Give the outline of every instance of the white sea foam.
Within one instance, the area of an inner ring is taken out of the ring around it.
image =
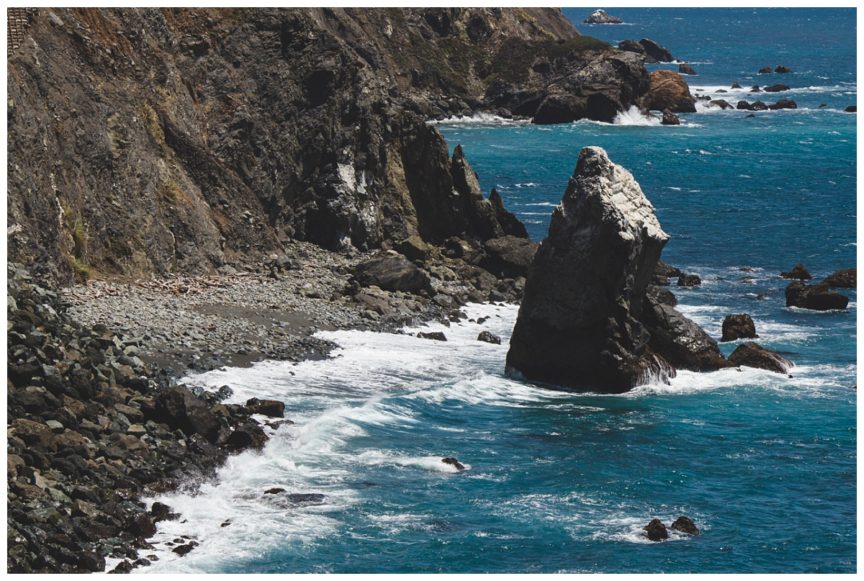
[[[653,115],[646,115],[635,106],[631,106],[628,110],[619,112],[616,116],[613,123],[622,126],[661,126],[661,119]]]
[[[530,124],[530,119],[509,119],[490,113],[477,113],[470,116],[453,116],[445,119],[428,121],[427,123],[437,125],[465,125],[470,126],[474,125],[485,126],[513,126]]]

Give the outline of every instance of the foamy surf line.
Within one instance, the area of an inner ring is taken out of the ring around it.
[[[524,125],[532,123],[530,119],[519,119],[505,118],[494,114],[484,113],[479,113],[469,116],[452,116],[448,118],[427,121],[427,124],[434,125],[449,125],[472,126],[507,126]]]

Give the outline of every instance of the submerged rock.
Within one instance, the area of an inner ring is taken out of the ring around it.
[[[668,539],[669,535],[666,527],[660,520],[655,518],[650,521],[643,529],[646,533],[649,540],[654,541],[659,541]]]
[[[725,342],[745,338],[758,338],[752,318],[747,314],[734,314],[726,316],[722,323],[722,332],[721,341]]]
[[[610,15],[603,9],[597,9],[588,16],[583,22],[587,24],[619,24],[623,23],[623,20],[617,17]]]
[[[795,307],[813,310],[827,310],[844,309],[848,306],[849,298],[831,290],[829,285],[825,283],[821,283],[814,285],[807,285],[799,281],[794,281],[785,289],[786,307]]]
[[[781,272],[780,275],[782,278],[802,280],[808,280],[812,279],[812,276],[806,268],[802,264],[798,263],[789,271],[785,272]]]
[[[683,516],[679,516],[672,524],[670,528],[677,531],[694,536],[698,536],[700,532],[696,525],[689,517]]]
[[[728,361],[731,365],[738,366],[744,366],[758,368],[785,374],[793,366],[792,362],[773,351],[765,348],[754,342],[747,342],[737,347],[730,356]]]
[[[648,347],[650,335],[639,319],[646,287],[653,275],[662,249],[668,238],[656,218],[653,207],[630,172],[610,161],[605,151],[598,147],[585,147],[582,152],[561,204],[553,213],[548,235],[538,251],[531,266],[507,358],[507,369],[528,379],[572,387],[610,392],[626,391],[649,377],[668,373],[668,367]]]

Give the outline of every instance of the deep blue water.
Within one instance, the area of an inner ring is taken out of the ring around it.
[[[550,391],[504,378],[503,364],[516,307],[474,306],[468,316],[490,315],[490,321],[445,327],[446,344],[400,335],[347,332],[327,334],[344,348],[335,362],[263,363],[252,368],[215,371],[192,380],[206,386],[232,385],[238,402],[254,395],[285,400],[294,425],[279,428],[262,454],[237,456],[196,496],[176,494],[159,498],[183,513],[183,521],[160,523],[160,540],[191,534],[202,544],[181,560],[161,546],[153,572],[854,572],[856,568],[856,292],[848,312],[814,313],[784,307],[782,271],[802,261],[817,278],[856,263],[856,116],[841,111],[856,100],[854,11],[848,10],[609,9],[631,25],[579,28],[605,40],[652,37],[698,69],[691,88],[786,82],[801,110],[755,114],[709,110],[682,116],[682,127],[658,127],[634,115],[615,126],[587,123],[542,127],[520,124],[461,122],[439,126],[451,146],[461,143],[485,190],[495,186],[538,241],[544,237],[552,207],[559,202],[582,146],[599,145],[638,179],[670,237],[663,259],[703,277],[702,287],[676,291],[684,311],[717,338],[724,315],[743,311],[753,315],[762,344],[787,353],[796,364],[791,378],[756,370],[680,374],[670,385],[646,385],[625,396],[572,395]],[[641,527],[655,516],[669,523],[681,513],[692,517],[704,534],[654,544],[641,537]],[[261,491],[273,486],[328,495],[322,505],[297,506]],[[474,340],[482,328],[502,335],[505,344],[497,347]],[[756,76],[759,66],[791,66],[795,74]],[[471,469],[457,474],[439,460],[455,455]],[[578,25],[590,9],[566,9]],[[728,355],[736,343],[721,345]]]

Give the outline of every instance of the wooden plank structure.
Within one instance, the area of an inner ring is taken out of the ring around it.
[[[24,39],[26,34],[26,30],[29,23],[28,10],[24,8],[7,8],[7,58],[11,56],[16,49],[20,46]]]

